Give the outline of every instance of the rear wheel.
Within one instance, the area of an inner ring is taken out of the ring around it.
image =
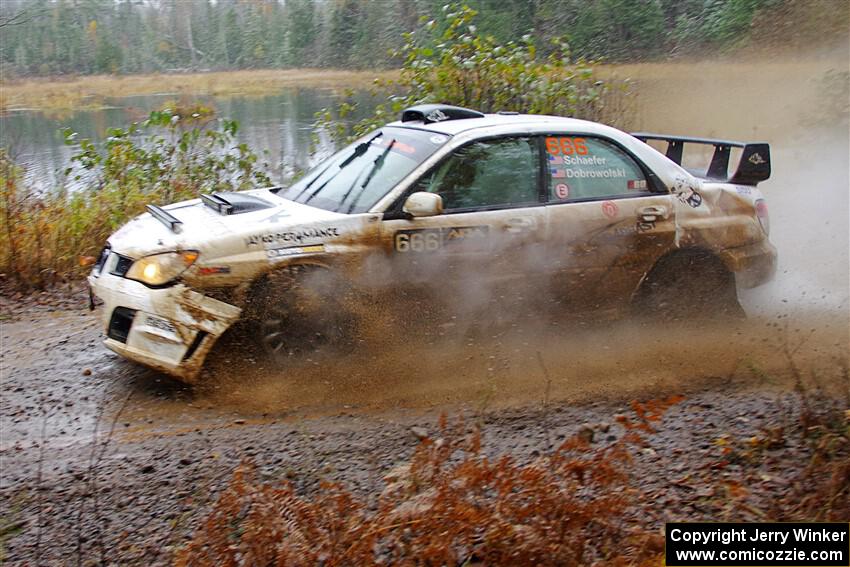
[[[728,270],[717,257],[706,252],[685,252],[670,256],[661,260],[646,277],[633,302],[633,308],[638,315],[645,318],[667,321],[699,319],[738,319],[746,316],[738,300],[734,274]]]
[[[326,269],[310,266],[291,266],[274,272],[256,286],[249,303],[250,317],[255,326],[254,334],[260,348],[276,362],[288,362],[306,356],[342,348],[349,343],[353,330],[353,318],[345,304],[349,296],[346,286],[333,274]]]

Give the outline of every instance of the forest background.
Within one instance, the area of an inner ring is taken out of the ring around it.
[[[404,44],[404,33],[416,30],[423,18],[445,26],[439,17],[445,0],[4,0],[0,5],[0,73],[5,81],[16,77],[79,74],[115,74],[300,67],[361,69],[398,68],[403,63],[395,53]],[[847,8],[841,0],[538,0],[469,0],[466,4],[479,13],[476,23],[482,36],[492,36],[497,44],[518,41],[528,34],[545,56],[555,38],[567,38],[574,57],[616,62],[637,61],[663,57],[686,57],[735,51],[763,52],[780,46],[810,51],[812,46],[846,33],[844,19],[835,15]]]

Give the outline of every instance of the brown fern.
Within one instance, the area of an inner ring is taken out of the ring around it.
[[[394,468],[374,512],[340,485],[325,483],[313,498],[298,496],[289,482],[272,485],[258,482],[250,462],[238,467],[229,486],[193,538],[176,556],[175,565],[347,565],[380,563],[398,565],[454,565],[472,563],[526,565],[584,565],[599,562],[615,565],[634,565],[657,560],[663,546],[658,537],[628,526],[623,517],[637,502],[626,472],[633,446],[644,442],[637,432],[649,432],[667,408],[680,400],[674,399],[633,404],[634,417],[622,419],[627,434],[609,446],[594,447],[578,436],[568,439],[548,455],[522,465],[509,455],[492,459],[482,453],[480,432],[459,420],[452,424],[441,417],[439,436],[422,440],[408,466]]]

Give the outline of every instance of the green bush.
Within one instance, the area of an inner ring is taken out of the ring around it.
[[[266,164],[260,163],[257,154],[236,139],[238,125],[235,121],[215,119],[213,110],[202,106],[172,107],[150,113],[147,120],[124,129],[110,128],[106,141],[99,146],[87,139],[77,140],[76,134],[68,129],[64,131],[66,144],[79,146],[65,175],[83,187],[72,191],[65,189],[56,193],[39,193],[22,186],[23,172],[5,152],[0,152],[0,223],[0,260],[5,279],[24,289],[38,288],[84,274],[109,235],[130,219],[144,211],[146,204],[163,204],[196,197],[202,192],[243,189],[271,184]]]
[[[545,58],[540,56],[531,35],[522,36],[521,40],[499,44],[493,37],[480,34],[474,22],[477,12],[467,6],[450,5],[445,7],[443,20],[423,21],[421,27],[413,32],[404,34],[404,45],[393,55],[403,62],[400,79],[393,81],[376,81],[376,96],[386,92],[393,93],[386,102],[377,105],[369,117],[353,124],[348,121],[358,107],[350,96],[333,109],[325,109],[317,115],[318,126],[338,141],[350,140],[396,118],[402,109],[421,103],[444,103],[473,108],[484,112],[505,111],[572,116],[595,120],[605,119],[612,120],[613,96],[618,89],[594,77],[593,65],[582,59],[572,62],[569,45],[562,39],[553,40],[552,52]]]

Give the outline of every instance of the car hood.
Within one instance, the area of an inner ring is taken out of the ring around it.
[[[256,210],[224,214],[196,199],[161,207],[181,223],[176,232],[149,213],[141,214],[123,226],[108,239],[108,243],[113,251],[134,258],[174,250],[198,250],[203,254],[212,251],[219,255],[224,250],[219,250],[222,246],[226,248],[246,244],[269,233],[297,227],[325,226],[348,216],[282,199],[267,189],[242,192],[238,194],[257,196],[269,205]]]

